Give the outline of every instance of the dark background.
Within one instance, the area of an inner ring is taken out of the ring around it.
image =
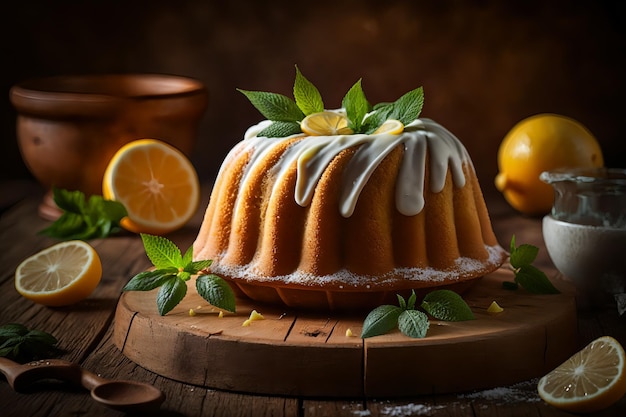
[[[196,77],[207,85],[210,95],[209,107],[201,123],[197,144],[192,159],[202,179],[212,178],[228,150],[240,140],[246,128],[262,117],[235,88],[278,92],[291,96],[295,64],[320,89],[327,108],[339,108],[342,96],[361,77],[369,102],[393,101],[408,90],[424,85],[425,105],[422,115],[440,122],[463,140],[474,160],[483,187],[493,188],[498,145],[508,130],[521,119],[537,113],[551,112],[573,117],[588,127],[597,137],[603,149],[607,166],[626,167],[626,149],[623,131],[626,94],[626,68],[625,7],[618,1],[439,1],[395,0],[239,1],[197,0],[2,1],[1,47],[2,59],[1,156],[0,179],[27,178],[31,176],[21,160],[15,137],[15,112],[7,96],[11,85],[31,77],[66,74],[120,72],[152,72]]]

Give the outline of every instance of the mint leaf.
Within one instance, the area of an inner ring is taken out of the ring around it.
[[[176,268],[172,267],[167,269],[162,269],[142,272],[136,275],[124,286],[123,291],[149,291],[163,285],[168,280],[177,275],[178,271]]]
[[[195,274],[201,272],[206,269],[209,268],[213,261],[209,260],[202,260],[200,261],[194,261],[188,264],[184,269],[184,270],[193,274]]]
[[[425,296],[421,306],[426,312],[435,318],[446,321],[460,321],[471,320],[475,318],[470,308],[460,295],[450,290],[443,289],[441,290],[436,290],[429,293]]]
[[[0,327],[0,356],[8,357],[19,362],[26,362],[50,356],[58,353],[59,349],[55,346],[58,342],[56,338],[49,333],[37,330],[30,330],[21,324],[13,323],[9,323]]]
[[[416,310],[405,310],[400,315],[398,319],[398,326],[400,331],[406,336],[414,338],[425,338],[429,325],[429,321],[427,316],[423,312]]]
[[[389,113],[388,118],[398,120],[406,126],[418,118],[421,112],[423,106],[424,100],[423,88],[420,87],[407,93],[402,96],[392,104],[390,113]]]
[[[246,96],[255,107],[260,111],[263,116],[272,121],[295,122],[299,122],[304,118],[304,114],[293,100],[281,94],[237,89]]]
[[[202,275],[197,278],[196,283],[196,288],[199,295],[204,299],[214,306],[234,313],[236,306],[234,293],[226,281],[216,275],[210,274],[212,275]]]
[[[259,137],[271,137],[280,138],[302,133],[301,127],[299,122],[293,122],[273,121],[269,126],[260,131],[257,135]]]
[[[61,216],[49,226],[38,233],[65,240],[77,239],[84,240],[106,237],[120,230],[119,223],[121,219],[127,215],[127,211],[121,203],[114,201],[104,200],[102,196],[93,195],[87,200],[85,194],[80,191],[69,191],[54,187],[52,191],[55,203],[62,211]]]
[[[409,298],[407,305],[407,309],[412,310],[410,309],[414,309],[416,302],[417,297],[416,294],[414,290],[413,289],[411,295]]]
[[[342,101],[342,107],[346,110],[346,115],[349,121],[349,127],[356,133],[362,133],[361,130],[363,123],[366,114],[371,111],[371,106],[367,100],[361,86],[361,79],[359,79],[351,88],[344,97]]]
[[[510,260],[511,265],[515,268],[519,268],[523,266],[532,264],[536,258],[539,252],[539,248],[535,246],[527,244],[523,244],[511,251],[510,256]]]
[[[179,268],[184,268],[182,255],[180,249],[172,242],[164,237],[145,234],[140,234],[147,255],[150,260],[157,269],[172,267]]]
[[[182,255],[180,250],[174,243],[163,237],[141,234],[146,254],[157,269],[138,273],[124,286],[123,291],[149,291],[160,287],[157,296],[157,309],[161,315],[165,315],[181,302],[187,292],[187,281],[194,275],[208,269],[212,262],[211,260],[203,260],[193,261],[193,245]],[[197,278],[196,287],[199,294],[213,305],[234,312],[235,310],[235,296],[229,285],[221,278],[215,275],[202,275]]]
[[[531,265],[522,265],[515,274],[515,282],[516,282],[529,292],[536,294],[558,294],[559,290],[554,287],[544,272]]]
[[[308,80],[304,77],[296,65],[296,76],[293,91],[295,101],[300,110],[304,113],[305,116],[310,114],[324,111],[324,104],[321,95],[316,87]]]
[[[407,307],[407,303],[405,299],[401,295],[397,294],[397,297],[399,305],[402,310],[405,310]]]
[[[383,334],[391,330],[397,326],[399,315],[404,311],[400,307],[391,305],[383,305],[376,308],[369,313],[365,319],[361,335],[361,338],[366,338]]]
[[[157,307],[160,315],[162,316],[166,314],[182,301],[186,294],[187,290],[186,282],[174,276],[166,280],[161,286],[157,294]]]
[[[367,116],[364,121],[361,130],[366,134],[370,134],[377,130],[384,122],[388,119],[392,109],[390,105],[386,105],[380,107],[375,111]]]
[[[418,118],[422,110],[424,99],[423,92],[423,88],[420,87],[405,94],[393,103],[381,103],[374,106],[374,112],[368,115],[364,122],[363,130],[367,134],[371,134],[388,119],[395,119],[400,121],[406,126]]]
[[[515,234],[511,237],[509,261],[515,275],[514,282],[503,282],[504,289],[511,289],[515,290],[519,286],[534,294],[557,294],[561,292],[553,285],[544,272],[533,266],[531,264],[536,258],[538,254],[539,248],[528,244],[523,244],[516,248]]]

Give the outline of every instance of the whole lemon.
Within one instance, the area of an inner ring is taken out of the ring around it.
[[[522,120],[511,129],[500,144],[497,157],[499,172],[495,179],[496,188],[500,191],[511,206],[522,213],[530,215],[539,215],[548,213],[553,205],[554,195],[553,187],[539,180],[540,172],[563,168],[600,167],[605,164],[600,146],[596,139],[588,129],[576,120],[556,114],[539,114]]]

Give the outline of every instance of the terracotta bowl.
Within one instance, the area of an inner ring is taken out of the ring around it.
[[[198,124],[207,106],[208,94],[204,85],[196,80],[177,76],[150,74],[62,76],[34,79],[13,86],[10,92],[10,99],[17,111],[17,139],[23,160],[35,178],[47,187],[53,186],[70,190],[80,190],[89,195],[102,193],[102,178],[108,162],[119,148],[130,141],[142,138],[155,138],[169,143],[189,155],[195,142]]]

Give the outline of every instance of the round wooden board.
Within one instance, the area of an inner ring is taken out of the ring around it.
[[[562,293],[557,295],[532,295],[523,290],[511,291],[503,289],[501,281],[513,279],[512,272],[501,269],[480,280],[464,297],[476,316],[476,320],[460,322],[444,322],[432,320],[426,337],[422,339],[408,338],[396,330],[385,335],[364,339],[359,338],[365,314],[345,315],[305,313],[255,304],[249,300],[239,299],[236,314],[227,313],[222,317],[195,292],[194,279],[190,280],[187,297],[166,316],[160,316],[156,309],[156,291],[123,293],[115,315],[114,342],[124,355],[139,365],[165,377],[208,388],[261,394],[314,397],[371,398],[412,396],[426,394],[459,392],[508,385],[543,375],[567,359],[577,347],[576,308],[573,288],[563,281],[554,280]],[[254,308],[266,318],[251,322],[250,326],[241,326]],[[502,313],[490,314],[486,310],[494,299],[505,309]],[[197,313],[193,316],[189,315],[190,308]],[[346,336],[349,328],[354,336]]]

